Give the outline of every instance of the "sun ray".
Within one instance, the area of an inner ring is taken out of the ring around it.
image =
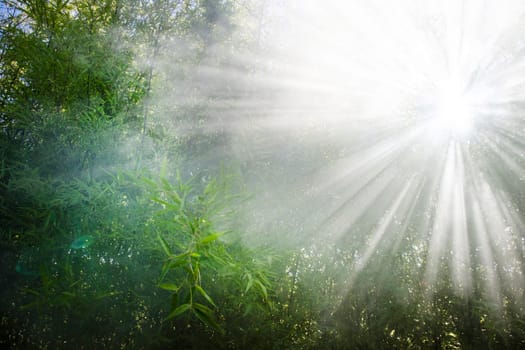
[[[245,81],[261,99],[232,102],[231,110],[247,117],[232,119],[238,142],[233,145],[236,155],[265,165],[265,169],[279,169],[280,179],[271,182],[258,173],[253,185],[264,193],[264,203],[252,202],[249,212],[262,213],[272,225],[290,220],[300,223],[298,241],[346,244],[359,255],[347,270],[352,277],[371,261],[408,249],[427,257],[419,275],[430,287],[442,277],[450,279],[457,293],[465,297],[477,287],[475,279],[482,275],[483,289],[494,301],[502,299],[510,285],[514,291],[523,289],[523,242],[524,226],[522,214],[525,203],[525,142],[521,139],[525,128],[523,109],[525,105],[525,42],[519,37],[525,26],[525,2],[509,0],[502,6],[486,1],[367,1],[361,0],[320,2],[309,0],[284,4],[283,23],[267,33],[264,50],[259,58],[266,68]]]

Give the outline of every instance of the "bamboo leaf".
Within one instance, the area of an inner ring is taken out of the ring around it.
[[[185,208],[186,199],[187,195],[187,192],[184,192],[181,199],[180,204],[180,211],[183,211]]]
[[[194,308],[211,315],[213,314],[213,310],[212,310],[208,307],[203,304],[197,303],[195,303],[193,304]]]
[[[101,293],[96,295],[95,298],[96,299],[101,299],[109,297],[120,294],[119,292],[111,291],[109,292]]]
[[[44,230],[47,230],[49,226],[54,224],[56,221],[55,213],[52,209],[47,216],[44,223]]]
[[[159,280],[162,281],[165,277],[168,272],[173,269],[180,266],[185,265],[189,262],[185,259],[192,253],[188,252],[187,252],[176,256],[171,255],[169,259],[164,263]]]
[[[187,262],[184,259],[193,254],[192,252],[186,252],[181,254],[180,254],[176,256],[172,257],[172,260]]]
[[[212,299],[205,291],[201,286],[197,285],[195,285],[195,289],[212,305],[216,307],[216,305]]]
[[[167,158],[165,157],[162,162],[160,172],[160,178],[166,178],[167,170]]]
[[[187,264],[187,261],[184,259],[181,258],[168,262],[168,269],[170,270],[174,268],[178,267],[182,265]]]
[[[247,274],[248,281],[246,286],[245,293],[246,293],[252,288],[253,284],[253,277],[252,279],[251,274]]]
[[[40,293],[32,289],[28,288],[23,288],[22,291],[25,292],[32,294],[36,296],[40,296]]]
[[[168,272],[169,272],[170,268],[170,262],[168,261],[164,263],[162,269],[161,274],[159,278],[160,281],[162,281],[165,277]]]
[[[217,322],[214,318],[213,313],[213,311],[204,305],[198,303],[194,303],[193,308],[194,313],[196,317],[200,320],[206,325],[218,331],[223,335],[224,331]]]
[[[213,233],[215,234],[211,234],[205,237],[199,241],[199,244],[207,244],[212,242],[216,240],[224,234],[225,233]]]
[[[265,300],[268,298],[267,290],[266,288],[259,280],[255,279],[254,282],[254,284],[256,284],[258,288],[263,295]]]
[[[164,320],[165,321],[174,318],[190,309],[191,308],[191,304],[190,304],[186,303],[188,304],[183,304],[174,309]]]
[[[166,207],[174,210],[178,210],[179,207],[173,204],[163,200],[157,197],[151,197],[150,199],[153,201],[163,205],[166,206]]]
[[[181,207],[183,206],[182,204],[182,200],[179,195],[176,191],[170,191],[169,193],[168,191],[168,196],[176,203]]]
[[[39,305],[39,303],[40,302],[36,301],[34,302],[20,306],[20,309],[23,310],[30,309],[34,307]]]
[[[163,249],[168,256],[172,256],[172,254],[168,244],[164,238],[159,234],[158,233],[158,238],[160,242]]]
[[[142,176],[141,181],[144,183],[152,188],[158,187],[157,186],[157,184],[153,181],[145,177],[143,177]]]
[[[192,221],[188,220],[188,224],[192,235],[193,235],[197,232],[196,227]]]
[[[247,316],[252,313],[253,309],[253,305],[252,304],[248,304],[246,307],[245,312],[244,311],[243,316]]]
[[[180,289],[179,288],[176,284],[172,283],[162,283],[158,285],[159,287],[165,290],[176,292]]]
[[[179,305],[179,293],[175,292],[177,293],[173,293],[171,303],[171,308],[174,309]]]

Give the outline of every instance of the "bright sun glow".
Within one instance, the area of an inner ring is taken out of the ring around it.
[[[472,106],[471,98],[457,79],[452,79],[441,87],[436,107],[436,124],[438,132],[443,132],[454,137],[467,137],[473,129],[475,115]]]
[[[497,302],[504,284],[525,287],[525,272],[519,264],[521,252],[517,247],[516,233],[525,230],[525,221],[519,206],[525,195],[523,180],[525,161],[522,136],[525,129],[522,110],[524,102],[525,44],[523,38],[525,2],[510,0],[503,6],[495,1],[362,1],[309,1],[294,2],[283,16],[288,24],[275,30],[269,62],[270,69],[260,81],[279,97],[264,109],[266,134],[250,137],[258,141],[250,154],[277,154],[275,166],[289,166],[282,158],[283,149],[276,140],[279,130],[287,141],[313,153],[320,148],[327,151],[317,170],[303,164],[307,176],[301,182],[299,174],[281,190],[305,196],[271,206],[276,217],[293,207],[305,214],[296,220],[316,229],[320,240],[356,244],[355,265],[348,267],[356,273],[384,252],[398,254],[404,250],[428,248],[427,265],[414,263],[415,274],[424,271],[425,284],[432,285],[443,275],[450,275],[458,292],[470,292],[475,271],[486,271],[484,290]],[[274,198],[283,198],[277,189]],[[315,210],[310,207],[312,202],[318,203]]]

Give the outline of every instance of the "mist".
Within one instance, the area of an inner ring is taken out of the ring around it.
[[[440,274],[450,274],[457,288],[465,294],[472,290],[470,268],[480,265],[487,269],[519,270],[487,282],[487,289],[492,290],[500,283],[524,286],[523,269],[513,265],[523,257],[523,220],[520,214],[524,196],[522,185],[523,154],[519,133],[524,128],[520,112],[522,54],[523,44],[519,38],[523,5],[513,1],[504,6],[466,2],[437,4],[406,2],[393,4],[355,1],[345,4],[336,1],[321,5],[315,2],[288,3],[266,2],[254,8],[262,11],[255,30],[258,40],[254,49],[234,51],[225,43],[210,43],[203,58],[182,83],[177,77],[180,67],[173,68],[179,54],[189,51],[184,44],[168,38],[162,45],[163,54],[153,66],[161,87],[152,94],[153,104],[165,109],[158,117],[170,120],[169,110],[207,101],[205,121],[190,120],[189,124],[176,127],[174,132],[190,137],[213,134],[223,136],[219,143],[198,154],[192,154],[189,163],[199,169],[217,169],[219,164],[234,164],[242,175],[245,187],[251,198],[239,209],[237,225],[249,244],[299,248],[339,245],[352,247],[359,258],[347,269],[350,276],[381,254],[395,254],[424,245],[429,252],[423,278],[432,284]],[[441,271],[440,260],[451,266],[448,272]],[[235,30],[241,32],[246,29],[240,24]]]
[[[88,4],[83,1],[43,5],[15,2],[2,6],[1,77],[2,193],[1,212],[4,297],[11,302],[2,309],[2,342],[14,347],[65,348],[70,346],[150,348],[181,346],[191,348],[319,348],[517,348],[525,344],[522,324],[525,311],[524,133],[524,4],[518,0],[493,1],[283,1],[279,0],[175,1],[134,1],[127,3],[118,0]]]

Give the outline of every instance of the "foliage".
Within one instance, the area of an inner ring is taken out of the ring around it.
[[[460,294],[444,274],[435,285],[427,286],[421,272],[425,264],[426,250],[410,240],[406,247],[376,252],[358,274],[353,270],[363,241],[351,235],[336,244],[302,241],[292,248],[247,244],[238,228],[239,210],[244,204],[242,171],[219,172],[226,155],[217,156],[228,142],[228,133],[217,126],[225,115],[210,112],[221,95],[236,83],[233,79],[202,79],[202,71],[216,67],[250,45],[259,35],[234,32],[239,26],[238,10],[251,7],[251,1],[122,0],[9,1],[1,8],[0,57],[0,243],[1,271],[0,344],[16,348],[159,348],[276,349],[517,348],[525,346],[523,291],[513,286],[501,286],[502,305],[498,305],[477,286],[489,282],[483,271],[476,271],[472,294]],[[276,221],[270,236],[291,235],[290,228]],[[219,51],[217,43],[226,43],[232,52]],[[254,68],[251,61],[239,69],[245,73]],[[89,237],[87,244],[72,244],[80,237]],[[269,171],[249,164],[253,173]],[[165,77],[155,69],[166,64]],[[227,174],[242,173],[233,179]]]

